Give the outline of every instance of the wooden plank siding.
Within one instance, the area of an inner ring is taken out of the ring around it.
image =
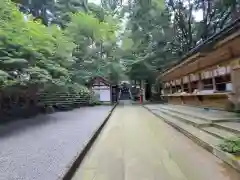
[[[186,59],[181,63],[177,65],[169,70],[161,74],[159,78],[162,80],[165,85],[163,92],[168,92],[168,95],[164,94],[163,96],[167,98],[169,103],[176,104],[184,104],[193,106],[206,107],[226,110],[231,103],[235,105],[240,104],[238,101],[232,101],[229,97],[231,93],[235,97],[240,97],[240,90],[238,91],[240,88],[240,83],[238,83],[238,79],[240,76],[235,74],[240,74],[240,30],[237,30],[235,33],[231,34],[218,42],[214,42],[215,44],[210,47],[205,47],[201,52],[197,52]],[[177,85],[182,88],[180,91],[176,90]],[[233,73],[234,70],[239,71],[239,73]],[[176,86],[176,81],[178,82]]]
[[[224,43],[218,46],[210,52],[206,53],[197,53],[175,67],[166,72],[161,75],[160,76],[160,80],[161,78],[164,82],[176,79],[188,74],[197,72],[215,65],[228,61],[230,62],[231,60],[240,56],[240,39],[238,35],[235,39],[231,40]]]

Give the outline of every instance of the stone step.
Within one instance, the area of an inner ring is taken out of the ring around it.
[[[216,146],[219,144],[220,140],[220,138],[215,137],[204,131],[198,128],[179,120],[175,118],[170,115],[168,115],[159,111],[154,110],[153,113],[161,118],[163,118],[166,122],[170,124],[177,129],[185,134],[186,133],[187,133],[189,138],[192,139],[191,137],[196,137],[200,140],[206,143],[208,147],[209,146],[210,146],[209,149],[212,146]]]
[[[220,159],[239,171],[240,171],[240,162],[239,158],[231,154],[221,151],[218,146],[222,139],[218,137],[212,135],[203,130],[178,120],[169,115],[168,115],[157,110],[152,110],[146,107],[148,110],[165,121],[167,123],[179,131],[199,145]]]
[[[240,135],[240,122],[222,122],[218,123],[214,123],[213,126],[217,128],[224,129],[230,132],[234,133],[238,135]]]
[[[213,127],[204,127],[200,128],[202,129],[208,133],[218,138],[225,139],[229,138],[230,137],[236,137],[237,134],[227,131],[227,130],[215,127],[211,126]]]
[[[201,109],[201,111],[199,111],[199,108],[187,107],[184,108],[179,106],[173,107],[170,105],[163,105],[159,108],[166,110],[172,111],[176,113],[186,115],[193,118],[196,118],[211,122],[215,123],[220,122],[240,122],[240,118],[236,116],[236,117],[228,115],[224,116],[223,115],[221,116],[218,115],[218,112],[214,112],[214,114],[212,111],[206,110]],[[225,114],[225,113],[221,112],[221,114]],[[230,113],[228,112],[226,112],[226,114],[228,114]],[[194,110],[195,108],[195,112]],[[232,114],[234,114],[233,112]],[[204,117],[203,115],[204,113]]]
[[[197,118],[205,121],[211,121],[207,118],[202,116],[199,116],[199,115],[195,113],[195,114],[180,110],[176,110],[176,108],[166,107],[168,106],[164,106],[160,108],[162,109],[174,112],[179,114],[186,115],[193,118]]]
[[[158,110],[163,113],[173,117],[184,122],[192,125],[196,127],[210,126],[211,122],[206,121],[202,119],[196,118],[194,118],[185,114],[177,113],[172,111],[160,109]]]

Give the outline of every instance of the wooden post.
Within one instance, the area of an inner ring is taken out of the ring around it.
[[[231,73],[231,78],[233,89],[232,88],[233,96],[233,102],[235,106],[235,110],[238,111],[240,111],[240,82],[238,78],[240,77],[240,60],[238,59],[234,61],[231,66],[232,66]]]
[[[188,79],[188,87],[189,93],[193,93],[192,92],[191,82],[190,75],[187,75]]]
[[[198,85],[198,90],[200,91],[204,89],[204,85],[202,80],[201,75],[202,74],[198,73],[198,80],[199,78]]]
[[[180,82],[181,88],[181,92],[185,92],[184,91],[183,78],[181,78]]]
[[[216,86],[216,82],[215,77],[213,72],[211,72],[212,79],[213,89],[215,92],[217,90]]]

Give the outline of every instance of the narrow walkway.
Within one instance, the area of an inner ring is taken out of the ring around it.
[[[73,180],[240,180],[240,174],[217,158],[197,145],[189,139],[159,119],[142,107],[138,106],[126,105],[117,107],[105,128],[97,141],[74,176]]]

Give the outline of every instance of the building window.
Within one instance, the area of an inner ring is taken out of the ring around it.
[[[216,87],[216,90],[222,92],[228,91],[232,91],[231,77],[230,72],[231,74],[231,70],[230,66],[223,66],[219,67],[219,65],[214,71],[214,75]]]
[[[195,81],[191,82],[191,92],[189,93],[192,93],[196,90],[198,90],[198,81]]]
[[[214,89],[213,84],[213,83],[212,79],[204,79],[202,80],[203,84],[203,90],[213,90]]]
[[[219,91],[223,91],[221,92],[226,91],[230,91],[232,90],[231,83],[231,78],[230,74],[227,75],[215,77],[216,86],[216,90]]]
[[[188,84],[183,84],[183,91],[187,93],[190,93],[189,89]]]

